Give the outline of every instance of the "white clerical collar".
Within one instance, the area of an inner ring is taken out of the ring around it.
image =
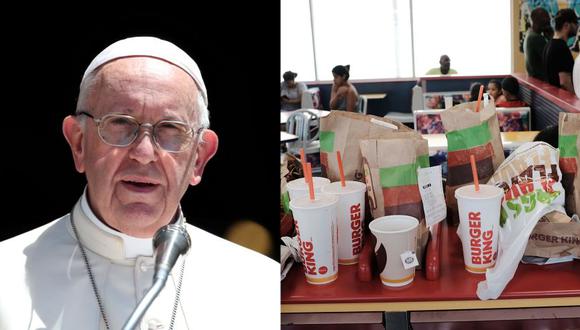
[[[81,242],[87,248],[96,253],[119,263],[128,264],[132,264],[137,256],[153,256],[152,238],[137,238],[117,231],[107,226],[101,221],[96,216],[88,203],[86,189],[73,210],[74,220],[78,230]],[[179,223],[186,222],[180,211]]]

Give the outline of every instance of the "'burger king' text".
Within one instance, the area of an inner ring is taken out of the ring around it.
[[[306,275],[317,275],[316,261],[314,257],[314,246],[312,241],[302,241],[301,238],[298,224],[295,220],[295,228],[300,249],[301,257],[305,271]]]
[[[492,240],[493,234],[492,230],[483,231],[481,228],[481,219],[480,212],[468,212],[469,226],[470,247],[471,255],[471,260],[473,264],[491,264],[493,260]]]
[[[361,211],[360,204],[350,206],[351,230],[352,230],[351,234],[352,240],[352,254],[356,256],[361,253],[362,245],[362,230]]]

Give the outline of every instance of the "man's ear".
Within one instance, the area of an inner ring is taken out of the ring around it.
[[[81,173],[85,172],[84,163],[84,150],[82,140],[83,142],[83,131],[81,125],[78,121],[74,116],[68,116],[63,120],[63,124],[62,128],[64,136],[68,143],[71,149],[75,165],[76,170]]]
[[[215,154],[217,150],[218,146],[218,139],[217,134],[213,131],[206,128],[203,132],[203,136],[201,137],[197,147],[197,153],[195,166],[190,183],[193,187],[201,182],[201,178],[206,164]]]

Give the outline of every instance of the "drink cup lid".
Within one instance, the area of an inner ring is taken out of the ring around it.
[[[326,193],[333,194],[348,193],[362,191],[366,191],[366,184],[356,181],[345,181],[346,186],[342,187],[340,180],[326,185],[322,187],[322,191]]]
[[[483,199],[487,199],[500,197],[504,193],[503,189],[493,185],[483,184],[479,184],[479,191],[475,191],[474,185],[469,185],[458,188],[455,192],[455,197],[458,198],[477,200]]]
[[[338,197],[334,195],[320,193],[316,195],[314,200],[310,200],[309,196],[301,196],[291,200],[290,203],[290,207],[293,211],[297,209],[307,210],[308,209],[317,209],[326,207],[334,205],[338,203]]]

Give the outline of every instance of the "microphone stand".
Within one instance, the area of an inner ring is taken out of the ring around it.
[[[149,307],[161,291],[165,284],[165,280],[161,279],[156,279],[152,286],[145,295],[134,310],[130,317],[126,322],[122,329],[125,330],[133,330]]]
[[[133,330],[137,325],[144,314],[156,298],[165,285],[170,272],[179,256],[186,253],[191,245],[190,238],[184,226],[174,224],[170,224],[159,229],[154,236],[153,243],[155,249],[156,259],[155,272],[152,286],[141,300],[121,330]]]

